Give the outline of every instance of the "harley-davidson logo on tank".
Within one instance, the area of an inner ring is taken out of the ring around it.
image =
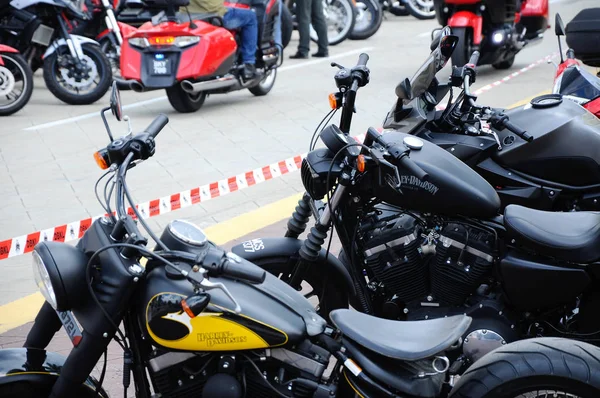
[[[401,175],[400,177],[401,181],[401,185],[402,189],[408,188],[417,191],[415,190],[421,189],[429,192],[430,194],[434,195],[440,190],[437,186],[427,181],[423,181],[416,177],[411,175]]]

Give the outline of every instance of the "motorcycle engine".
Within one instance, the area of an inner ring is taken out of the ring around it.
[[[489,287],[485,283],[492,273],[495,236],[489,231],[452,221],[443,222],[423,216],[421,221],[412,215],[393,210],[383,205],[378,205],[375,212],[364,218],[359,228],[359,243],[364,256],[369,282],[368,286],[373,295],[376,313],[385,318],[412,320],[427,319],[466,313],[475,319],[462,347],[464,352],[472,361],[487,352],[513,339],[512,323],[507,317],[502,302],[497,300]]]

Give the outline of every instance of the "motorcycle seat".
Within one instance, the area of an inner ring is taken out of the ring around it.
[[[600,259],[600,212],[553,212],[537,210],[515,205],[510,205],[505,208],[504,222],[507,229],[507,233],[521,244],[544,254],[560,260],[579,263],[590,263]]]
[[[187,13],[178,13],[177,16],[180,23],[185,23],[190,21],[190,17],[193,21],[202,21],[207,22],[213,25],[221,27],[223,26],[223,21],[222,17],[215,13],[191,13],[188,17]]]
[[[333,323],[346,337],[367,349],[377,354],[394,359],[408,361],[415,361],[431,357],[446,350],[457,343],[471,323],[472,318],[465,315],[458,315],[449,317],[418,321],[398,321],[379,318],[348,309],[339,309],[331,312],[330,317]]]

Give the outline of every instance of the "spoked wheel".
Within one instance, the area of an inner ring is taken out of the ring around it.
[[[32,95],[33,85],[33,79],[32,72],[26,61],[21,55],[14,53],[2,53],[0,57],[3,61],[4,65],[0,67],[0,116],[5,116],[13,114],[23,108],[27,103]]]
[[[336,274],[325,268],[319,263],[308,268],[305,274],[305,278],[302,284],[302,289],[301,293],[308,299],[318,312],[324,319],[329,320],[329,313],[335,309],[348,308],[348,296],[346,291],[339,286],[345,282],[340,281]],[[296,260],[289,257],[281,257],[277,258],[267,258],[252,260],[255,264],[287,283],[289,282]]]
[[[354,27],[348,38],[352,40],[363,40],[368,38],[375,34],[380,28],[383,18],[383,10],[377,0],[357,0],[356,6],[357,14]]]
[[[107,38],[101,41],[100,45],[102,50],[107,57],[109,61],[111,67],[113,79],[121,79],[122,77],[120,71],[120,60],[119,49],[115,46],[111,40]]]
[[[266,73],[264,78],[255,86],[248,88],[249,91],[256,96],[263,96],[269,93],[273,87],[276,79],[277,73],[277,69],[271,69]]]
[[[66,46],[61,46],[52,54],[44,60],[44,79],[47,86],[54,96],[66,103],[73,105],[91,104],[102,98],[109,88],[112,81],[112,73],[110,63],[99,46],[86,43],[82,45],[83,56],[79,63],[74,60]]]
[[[433,19],[436,15],[434,7],[434,0],[406,0],[406,6],[411,15],[421,20]]]
[[[356,8],[352,5],[351,0],[324,0],[326,4],[324,4],[324,11],[328,29],[327,34],[329,45],[336,45],[344,41],[352,31],[354,27],[356,16]],[[312,42],[318,42],[318,37],[316,32],[311,26],[310,35]]]
[[[538,338],[523,340],[505,345],[489,353],[472,365],[461,377],[450,394],[450,398],[465,398],[469,397],[494,398],[585,398],[600,397],[600,373],[596,369],[600,361],[600,349],[590,344],[562,338]]]
[[[203,92],[193,93],[189,93],[182,88],[179,83],[166,89],[167,98],[175,110],[181,113],[190,113],[199,110],[203,105],[208,95],[207,93]]]

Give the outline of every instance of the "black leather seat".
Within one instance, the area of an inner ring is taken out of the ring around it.
[[[471,318],[464,315],[457,315],[451,317],[420,321],[397,321],[379,318],[352,310],[341,309],[330,312],[330,317],[335,326],[347,337],[363,347],[380,355],[399,360],[414,361],[431,357],[447,349],[456,343],[467,330],[471,322]]]
[[[536,210],[516,205],[510,205],[505,208],[504,221],[508,234],[521,244],[549,256],[566,261],[580,263],[589,263],[600,259],[600,212],[551,212]]]

